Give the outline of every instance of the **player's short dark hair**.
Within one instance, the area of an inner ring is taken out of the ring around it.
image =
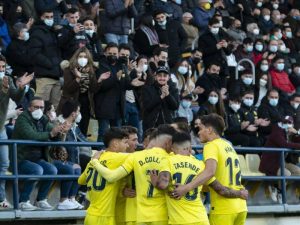
[[[200,119],[202,124],[205,126],[209,126],[213,128],[216,133],[220,136],[222,136],[223,132],[225,128],[225,123],[223,118],[219,115],[215,113],[210,113],[212,114],[202,116]]]
[[[137,134],[138,133],[138,129],[136,127],[130,126],[123,126],[120,128],[130,135],[131,134]]]
[[[185,132],[178,132],[174,134],[172,140],[172,144],[181,144],[185,142],[191,142],[191,137],[189,133]]]
[[[63,118],[68,118],[72,113],[77,111],[78,109],[79,106],[80,108],[80,103],[78,101],[74,100],[67,100],[63,105],[61,111]]]
[[[117,139],[117,140],[121,140],[125,138],[128,138],[128,133],[121,129],[122,128],[115,127],[111,127],[105,132],[103,138],[103,142],[106,148],[108,148],[112,140]]]
[[[162,124],[158,126],[157,129],[156,133],[157,133],[156,135],[158,136],[162,135],[166,135],[173,136],[177,131],[176,132],[175,128],[168,124]]]

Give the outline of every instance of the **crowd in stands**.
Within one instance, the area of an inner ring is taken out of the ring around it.
[[[201,144],[198,135],[198,126],[201,116],[216,113],[223,117],[227,127],[223,136],[236,146],[255,147],[287,147],[299,150],[300,119],[300,1],[294,0],[0,0],[0,139],[21,139],[41,141],[57,140],[68,141],[87,141],[89,123],[92,118],[98,121],[98,141],[103,141],[104,132],[110,127],[133,126],[136,130],[140,144],[151,129],[163,124],[175,123],[178,129],[188,129],[191,134],[193,144]],[[18,146],[18,162],[20,174],[81,174],[90,158],[91,149],[75,147],[50,149],[46,155],[44,147]],[[26,181],[20,199],[20,209],[33,210],[37,207],[48,210],[53,208],[46,200],[52,181],[43,181],[40,186],[35,207],[29,201],[34,185],[34,181]],[[61,185],[61,198],[58,209],[83,208],[75,199],[79,187],[74,181],[64,181]],[[277,175],[280,163],[280,154],[265,154],[261,156],[260,170],[267,175]],[[5,174],[9,166],[8,146],[0,145],[0,174]],[[298,156],[287,157],[286,175],[299,175]],[[0,180],[0,208],[11,207],[5,196],[5,181]]]

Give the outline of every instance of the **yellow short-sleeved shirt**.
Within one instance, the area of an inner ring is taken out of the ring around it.
[[[206,210],[201,200],[200,193],[202,186],[201,186],[191,191],[179,200],[171,199],[168,194],[166,196],[169,220],[169,224],[192,224],[202,222],[206,224],[209,223]],[[204,170],[205,166],[203,162],[196,159],[192,156],[177,155],[173,155],[169,157],[169,168],[168,172],[170,172],[173,184],[178,183],[183,185],[189,183],[199,174]],[[207,184],[211,183],[216,178],[212,178]]]
[[[110,183],[106,182],[106,180],[100,176],[90,163],[89,163],[84,171],[79,178],[78,181],[79,184],[87,184],[88,193],[90,202],[90,205],[86,213],[94,216],[109,217],[115,217],[115,204],[117,196],[119,192],[120,182]],[[119,167],[125,161],[129,154],[123,153],[118,153],[106,151],[102,154],[100,160],[99,158],[100,163],[110,169],[114,169]]]
[[[150,181],[149,171],[154,169],[160,171],[162,166],[161,161],[168,157],[169,155],[164,149],[158,148],[154,148],[132,153],[122,165],[129,175],[134,169],[134,174],[136,186],[137,198],[137,222],[145,222],[168,221],[165,195],[164,191],[159,190],[153,187]]]
[[[238,156],[233,147],[231,143],[224,139],[219,138],[205,144],[203,151],[204,160],[213,159],[217,161],[217,167],[215,177],[222,185],[233,189],[238,190],[242,189],[243,187],[241,183],[241,171]],[[214,190],[210,188],[211,196],[211,214],[229,214],[242,212],[247,211],[246,201],[242,199],[236,198],[226,198],[217,194]]]

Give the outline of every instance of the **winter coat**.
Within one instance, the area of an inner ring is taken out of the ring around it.
[[[37,24],[32,27],[31,32],[31,36],[29,45],[30,51],[30,57],[34,64],[34,70],[36,78],[47,78],[58,79],[62,76],[62,72],[60,68],[60,62],[62,61],[61,54],[58,44],[57,36],[55,32],[52,27],[47,26],[43,24]]]
[[[279,71],[272,69],[270,72],[270,73],[272,80],[272,86],[275,88],[277,88],[284,92],[289,93],[293,93],[295,90],[295,88],[289,79],[288,74],[284,71]]]
[[[143,109],[143,127],[144,131],[150,128],[156,127],[161,124],[168,124],[172,123],[172,114],[178,109],[179,105],[179,98],[178,91],[174,85],[169,85],[169,95],[162,99],[160,98],[161,93],[159,84],[156,82],[151,85],[145,85],[142,89],[142,93],[141,102]]]

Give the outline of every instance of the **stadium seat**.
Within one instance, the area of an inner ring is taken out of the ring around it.
[[[245,157],[242,155],[238,155],[240,167],[241,168],[241,172],[242,176],[251,176],[251,173],[248,168],[246,162]]]
[[[265,174],[260,172],[259,169],[260,162],[260,158],[259,155],[255,154],[247,154],[246,157],[246,161],[247,167],[248,167],[251,174],[251,176],[265,176]]]

